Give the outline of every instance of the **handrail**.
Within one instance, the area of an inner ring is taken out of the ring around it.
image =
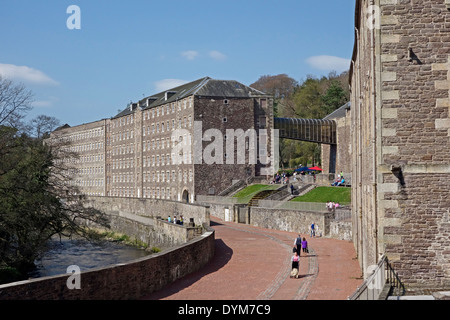
[[[386,255],[383,255],[378,263],[373,270],[372,274],[368,276],[364,282],[352,295],[348,297],[348,300],[377,300],[383,298],[382,294],[390,295],[394,294],[400,296],[405,294],[405,288],[398,276],[390,264]]]

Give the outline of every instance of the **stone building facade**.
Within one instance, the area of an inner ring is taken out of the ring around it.
[[[273,100],[270,96],[234,81],[216,80],[206,77],[178,87],[162,92],[130,104],[121,112],[112,118],[74,127],[66,126],[52,132],[51,138],[63,139],[70,144],[65,147],[76,152],[82,160],[75,163],[77,175],[73,177],[82,193],[92,196],[106,196],[162,199],[193,202],[196,195],[217,195],[236,181],[263,175],[272,175],[275,161],[270,161],[272,157]]]
[[[408,289],[425,288],[435,289],[450,288],[450,92],[450,0],[357,0],[356,5],[355,43],[350,73],[351,96],[352,183],[353,239],[363,271],[376,263],[382,254],[386,254]]]
[[[337,145],[321,144],[321,160],[323,173],[331,173],[335,174],[344,173],[344,176],[348,183],[351,183],[351,143],[350,139],[351,117],[351,106],[349,102],[324,118],[326,120],[334,120],[336,123],[336,137]]]
[[[105,177],[107,170],[106,164],[107,150],[107,119],[77,126],[75,131],[66,125],[58,129],[52,134],[52,138],[57,140],[58,145],[63,145],[58,161],[63,163],[63,168],[66,168],[71,179],[70,183],[82,190],[84,194],[91,196],[104,196],[106,193],[106,182]]]

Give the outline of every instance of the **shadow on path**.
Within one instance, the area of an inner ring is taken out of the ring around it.
[[[155,292],[143,298],[143,299],[148,300],[160,300],[175,294],[190,286],[205,276],[209,274],[213,273],[217,271],[227,264],[231,258],[233,254],[233,250],[229,247],[220,239],[215,239],[215,252],[214,256],[209,263],[206,264],[203,268],[184,277],[166,286],[162,289]],[[211,222],[211,226],[220,225],[220,224]]]

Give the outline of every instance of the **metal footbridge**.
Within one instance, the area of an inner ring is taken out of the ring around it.
[[[284,118],[274,118],[274,128],[279,130],[279,137],[282,138],[297,140],[312,142],[323,144],[335,145],[337,144],[336,131],[336,123],[334,120],[318,119],[306,119]]]

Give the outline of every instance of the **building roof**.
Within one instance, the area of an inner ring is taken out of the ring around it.
[[[325,117],[324,120],[329,120],[338,118],[342,118],[346,116],[347,109],[348,110],[349,110],[351,106],[351,103],[349,102],[337,109],[333,112]]]
[[[145,98],[136,103],[130,103],[125,109],[112,118],[117,118],[128,115],[133,113],[138,106],[142,109],[149,109],[168,103],[174,102],[192,95],[198,96],[222,98],[246,98],[267,95],[260,91],[242,84],[233,80],[217,80],[205,77],[186,84],[167,90]]]
[[[69,128],[70,128],[72,127],[68,124],[63,124],[65,125],[62,125],[53,130],[53,132]]]

